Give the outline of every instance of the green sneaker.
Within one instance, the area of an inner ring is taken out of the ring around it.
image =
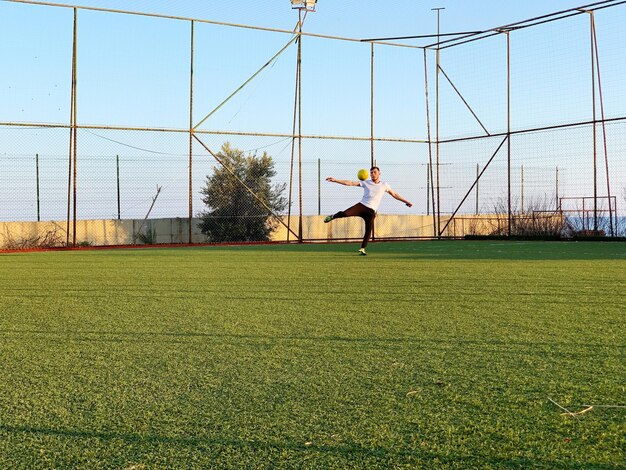
[[[331,215],[330,215],[326,217],[325,216],[324,223],[328,223],[333,220],[333,216]]]
[[[367,254],[365,248],[361,248],[358,250],[358,254],[361,256],[366,256]]]

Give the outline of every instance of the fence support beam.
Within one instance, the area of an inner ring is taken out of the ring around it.
[[[592,21],[594,47],[595,53],[597,77],[600,106],[602,124],[603,144],[605,163],[607,194],[609,213],[609,218],[610,232],[611,236],[616,236],[615,229],[613,222],[613,214],[614,214],[612,202],[610,182],[610,178],[608,158],[608,152],[606,128],[603,96],[600,69],[600,63],[594,13],[593,10],[590,14]],[[617,214],[615,214],[615,227],[617,224]]]
[[[293,235],[297,237],[297,236],[284,222],[280,216],[275,213],[272,209],[264,200],[259,198],[250,187],[245,184],[230,167],[225,164],[203,141],[199,139],[197,135],[194,132],[193,137],[223,168],[227,170],[230,175],[234,177],[242,187],[258,201],[279,223],[287,228]]]
[[[442,231],[443,233],[445,230],[455,217],[455,216],[467,198],[478,183],[480,178],[494,159],[501,148],[504,144],[509,138],[505,137],[503,141],[502,141],[488,161],[485,165],[483,169],[477,177],[475,181],[471,186],[443,228]]]

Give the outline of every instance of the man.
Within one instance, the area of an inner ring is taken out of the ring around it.
[[[326,181],[332,182],[348,186],[361,186],[364,190],[364,194],[361,202],[345,210],[325,218],[323,222],[327,223],[335,219],[340,218],[357,216],[363,218],[365,225],[365,231],[362,242],[361,247],[358,252],[362,256],[366,256],[366,248],[373,229],[373,223],[375,216],[384,194],[388,193],[394,198],[404,203],[407,207],[412,207],[412,203],[393,191],[387,183],[380,181],[380,170],[377,166],[373,166],[370,170],[371,179],[362,181],[339,180],[332,177],[326,178]]]

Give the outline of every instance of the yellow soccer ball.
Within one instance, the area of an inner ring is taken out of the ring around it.
[[[362,181],[367,180],[369,176],[369,172],[365,169],[360,169],[357,174],[358,179]]]

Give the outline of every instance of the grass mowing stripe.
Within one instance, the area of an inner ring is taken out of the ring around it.
[[[31,253],[0,256],[0,467],[242,467],[297,466],[305,468],[427,466],[454,468],[486,467],[619,468],[623,463],[625,424],[623,409],[597,408],[576,419],[562,416],[547,396],[568,408],[577,403],[625,404],[624,343],[626,294],[626,245],[622,243],[461,242],[372,243],[369,257],[356,257],[354,245],[306,245]]]

